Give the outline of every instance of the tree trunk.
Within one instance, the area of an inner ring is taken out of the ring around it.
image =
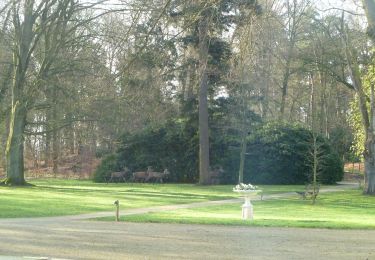
[[[371,194],[371,195],[375,194],[375,155],[374,157],[375,142],[373,141],[369,143],[368,144],[369,148],[371,145],[371,149],[365,149],[372,152],[367,152],[364,157],[365,173],[365,191],[363,191],[367,194]]]
[[[372,164],[372,169],[367,171],[372,173],[370,174],[368,174],[367,177],[366,193],[369,194],[375,194],[375,168]]]
[[[371,126],[365,130],[366,141],[365,146],[364,158],[365,170],[364,168],[365,174],[365,184],[364,193],[367,194],[371,195],[375,195],[375,135],[374,130]],[[371,121],[372,121],[371,125],[373,125],[373,121],[374,119],[372,117]],[[375,104],[371,103],[372,107]],[[362,116],[363,118],[363,114],[362,112]]]
[[[200,85],[199,106],[199,184],[209,184],[209,140],[208,117],[208,112],[207,95],[208,81],[206,72],[205,71]]]
[[[6,184],[15,185],[21,185],[25,184],[24,173],[24,137],[23,137],[26,121],[27,109],[26,104],[27,96],[24,96],[24,89],[26,82],[26,74],[30,59],[30,50],[34,37],[33,27],[35,19],[34,20],[33,12],[34,0],[26,0],[23,7],[23,21],[21,25],[19,22],[20,20],[18,16],[19,10],[16,1],[14,1],[12,10],[13,14],[13,24],[15,28],[15,37],[13,53],[13,70],[12,95],[12,105],[11,120],[6,150],[6,164],[7,176],[5,182]]]
[[[58,172],[58,167],[59,153],[60,147],[59,142],[59,138],[58,131],[55,129],[54,128],[52,135],[52,154],[53,172],[55,176]]]
[[[58,171],[58,164],[60,148],[60,144],[59,131],[57,126],[58,118],[58,109],[57,98],[58,100],[56,86],[53,86],[51,99],[52,99],[52,120],[52,154],[53,172],[55,176],[57,175]]]
[[[313,187],[313,197],[312,195],[313,200],[313,204],[315,204],[318,190],[318,186],[317,179],[319,163],[319,158],[318,156],[320,151],[317,143],[317,137],[315,133],[313,131],[312,135],[313,141],[313,149],[312,153],[313,157],[313,167],[312,171],[313,175],[312,181]]]
[[[7,144],[6,153],[6,166],[7,176],[5,180],[5,184],[17,185],[21,185],[25,184],[24,173],[24,137],[23,135],[25,127],[26,119],[26,108],[18,103],[12,109],[10,128]]]
[[[372,40],[375,41],[375,1],[373,0],[362,0],[362,1],[365,11],[368,23],[367,33]]]
[[[208,37],[209,17],[204,11],[202,17],[199,22],[199,55],[200,75],[199,98],[199,184],[207,185],[210,181],[209,170],[210,161],[209,160],[209,139],[208,116],[208,103],[207,99],[208,91],[208,77],[207,72],[208,50],[209,41]]]
[[[49,109],[46,113],[46,127],[45,140],[44,159],[44,165],[45,167],[49,167],[50,166],[51,150],[51,139],[52,141],[51,134],[51,127],[50,123],[51,117]]]
[[[356,59],[357,56],[353,54],[353,49],[351,49],[349,43],[349,39],[345,31],[345,27],[342,21],[342,31],[343,35],[342,40],[348,65],[349,72],[352,82],[354,88],[358,96],[359,105],[359,109],[361,114],[362,123],[365,134],[365,149],[364,153],[365,175],[365,180],[367,181],[365,185],[364,193],[367,194],[375,195],[375,130],[374,126],[375,120],[374,105],[374,93],[373,86],[371,86],[371,97],[370,108],[368,108],[367,103],[367,98],[362,82],[359,65]],[[343,22],[344,17],[342,17]]]
[[[65,130],[64,132],[65,136],[65,138],[67,141],[67,148],[69,152],[70,155],[75,154],[75,137],[74,128],[73,117],[71,113],[68,113],[66,116],[66,120],[72,122]]]
[[[282,88],[282,92],[280,108],[280,118],[279,118],[281,121],[284,120],[285,112],[286,101],[288,85],[290,73],[290,58],[288,58],[286,66],[283,77]]]
[[[370,125],[368,131],[366,131],[366,139],[364,156],[365,170],[365,175],[364,192],[367,194],[375,194],[375,133],[374,129],[375,119],[375,91],[374,86],[375,85],[371,84],[370,89]]]
[[[195,59],[194,49],[190,46],[187,47],[186,56],[186,61],[188,65],[186,69],[186,76],[184,84],[183,82],[184,87],[183,96],[184,101],[188,101],[192,99],[194,96],[194,84],[196,84],[195,75],[196,77],[196,69],[194,63],[191,61]]]
[[[317,132],[316,129],[316,114],[315,97],[315,90],[314,77],[312,73],[310,75],[310,84],[311,88],[310,97],[310,126],[313,133]]]
[[[241,148],[240,159],[239,176],[238,183],[243,183],[244,169],[245,164],[245,160],[247,145],[247,138],[246,140],[247,132],[245,131],[243,131],[243,134],[241,142]]]
[[[264,89],[263,87],[262,90],[262,94],[261,107],[262,105],[261,115],[262,119],[266,121],[268,116],[269,106],[269,92],[271,84],[271,62],[272,64],[271,58],[271,54],[269,53],[267,53],[267,55],[265,59],[266,68],[264,69],[265,71],[264,75],[265,79]]]
[[[364,104],[360,105],[362,114],[362,120],[364,123],[366,135],[366,141],[364,158],[365,162],[365,193],[368,194],[375,195],[375,148],[374,117],[374,112],[375,106],[374,102],[371,102],[371,112],[372,110],[371,124],[367,123],[368,124],[367,125],[371,125],[370,129],[366,129],[366,121],[363,117],[364,115],[363,111],[366,105]],[[362,0],[363,5],[365,10],[368,23],[368,27],[367,31],[370,38],[375,42],[375,0]],[[357,70],[355,70],[350,74],[358,74]],[[361,101],[361,93],[357,92]],[[362,99],[365,99],[364,93],[363,95]],[[373,98],[374,93],[372,93],[372,100]],[[370,120],[367,118],[367,122]],[[360,83],[360,78],[358,80]]]

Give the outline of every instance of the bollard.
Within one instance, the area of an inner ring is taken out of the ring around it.
[[[119,200],[117,200],[113,203],[116,205],[116,221],[119,222]]]

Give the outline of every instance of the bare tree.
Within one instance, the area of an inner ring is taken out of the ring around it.
[[[286,13],[284,20],[285,20],[285,29],[287,33],[286,37],[287,42],[286,47],[284,58],[285,62],[281,90],[282,90],[280,106],[280,119],[283,120],[284,119],[286,103],[288,88],[290,77],[294,72],[292,68],[292,63],[295,58],[295,50],[298,39],[299,40],[303,25],[303,21],[305,14],[306,9],[310,6],[310,1],[306,0],[288,0],[285,5]]]
[[[75,28],[85,23],[79,20],[75,25],[71,25],[74,20],[73,16],[78,15],[78,11],[86,10],[86,7],[70,0],[54,0],[38,2],[34,0],[14,0],[9,6],[9,12],[12,19],[9,25],[12,29],[13,37],[13,82],[11,88],[11,110],[9,132],[6,148],[6,162],[7,177],[4,183],[15,185],[21,185],[25,183],[24,174],[24,135],[26,124],[26,119],[41,86],[39,83],[44,81],[61,50],[64,45],[69,44],[66,40],[66,35],[73,33]],[[46,54],[41,62],[36,65],[34,56],[39,45],[42,41],[45,45]]]

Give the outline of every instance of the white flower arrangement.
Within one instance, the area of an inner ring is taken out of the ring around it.
[[[241,184],[236,185],[233,189],[233,191],[254,191],[258,189],[258,186],[253,185],[249,183],[250,184],[239,183]]]

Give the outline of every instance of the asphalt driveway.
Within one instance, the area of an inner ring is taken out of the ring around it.
[[[23,223],[0,223],[0,255],[5,259],[13,259],[8,256],[18,256],[14,259],[229,259],[357,259],[375,259],[375,231],[286,228],[235,227],[219,226],[167,224],[150,224],[85,221],[48,222]]]

